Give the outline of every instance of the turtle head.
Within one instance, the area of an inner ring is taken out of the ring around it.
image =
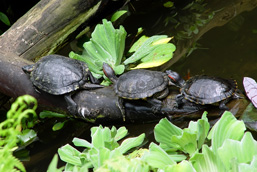
[[[118,78],[117,77],[115,74],[115,73],[112,67],[108,64],[104,62],[103,63],[103,71],[106,77],[109,78],[114,84],[116,82]]]
[[[27,65],[22,67],[22,69],[25,73],[29,74],[34,70],[35,66],[34,64],[30,65]]]
[[[168,76],[172,86],[173,85],[174,85],[181,88],[185,83],[184,79],[182,78],[181,77],[177,72],[171,70],[167,70],[166,72]]]

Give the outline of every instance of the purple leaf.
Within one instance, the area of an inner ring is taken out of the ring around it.
[[[249,77],[244,77],[243,82],[244,88],[247,96],[251,101],[256,108],[257,108],[257,84],[255,80]]]

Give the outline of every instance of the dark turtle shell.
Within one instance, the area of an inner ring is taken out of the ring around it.
[[[153,95],[162,91],[166,89],[168,84],[168,77],[165,73],[156,71],[145,70],[143,69],[139,69],[137,70],[133,70],[126,73],[120,76],[116,82],[114,86],[114,89],[118,96],[127,99],[143,99],[148,97],[152,97]]]
[[[197,76],[193,77],[186,81],[185,85],[181,88],[181,92],[187,100],[188,100],[195,103],[204,105],[205,104],[211,104],[216,103],[229,98],[235,94],[237,89],[237,85],[236,81],[232,80],[229,80],[221,78],[215,77],[206,76],[202,75],[204,76]]]
[[[71,92],[78,89],[85,83],[88,81],[88,74],[89,70],[86,64],[80,61],[62,56],[58,55],[48,55],[50,56],[45,56],[32,66],[33,68],[31,73],[30,74],[30,79],[35,86],[40,89],[51,94],[58,95],[59,95]]]

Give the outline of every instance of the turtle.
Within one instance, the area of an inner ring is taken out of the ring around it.
[[[45,56],[35,63],[35,64],[23,66],[22,68],[24,72],[30,74],[30,79],[33,84],[38,92],[43,91],[53,95],[63,95],[66,101],[68,106],[67,108],[71,114],[75,115],[77,108],[77,104],[72,100],[71,95],[72,92],[79,89],[88,89],[99,88],[104,87],[98,84],[98,80],[96,78],[95,79],[87,66],[84,62],[59,55],[53,54],[51,55]],[[92,83],[87,82],[91,81]]]
[[[206,105],[210,104],[215,105],[219,105],[220,110],[227,110],[229,109],[226,105],[227,102],[232,99],[236,98],[240,98],[238,91],[237,82],[234,80],[230,79],[226,79],[218,77],[209,76],[205,75],[200,75],[192,77],[186,81],[180,77],[180,75],[176,72],[171,70],[167,70],[166,72],[171,79],[172,79],[175,86],[179,87],[181,92],[176,98],[176,100],[179,107],[183,102],[182,100],[185,99],[197,104]]]
[[[152,105],[151,109],[155,112],[160,110],[163,102],[159,100],[164,98],[168,95],[169,91],[168,86],[174,84],[168,80],[169,78],[166,73],[158,71],[153,71],[144,69],[140,69],[132,70],[123,74],[119,77],[116,76],[115,73],[110,65],[106,63],[103,63],[103,71],[106,77],[110,79],[114,83],[113,86],[115,92],[118,97],[117,105],[120,109],[125,122],[125,111],[123,105],[123,99],[136,100],[141,99],[145,100]]]

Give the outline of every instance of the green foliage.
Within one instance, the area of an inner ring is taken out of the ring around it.
[[[118,11],[113,14],[111,18],[111,22],[114,22],[118,19],[123,15],[128,12],[125,10],[120,10],[122,11]]]
[[[1,158],[0,165],[0,171],[17,171],[18,168],[21,171],[26,171],[22,163],[11,154],[17,147],[19,143],[23,145],[25,144],[35,137],[36,137],[36,133],[34,131],[26,129],[31,127],[35,124],[35,120],[37,116],[35,111],[37,107],[37,103],[36,99],[28,95],[23,95],[25,96],[18,97],[16,101],[12,104],[11,108],[7,113],[7,119],[0,123],[0,154]]]
[[[92,127],[91,132],[92,142],[90,143],[86,140],[75,138],[73,142],[75,146],[84,147],[85,149],[82,153],[68,144],[59,149],[58,152],[62,160],[66,162],[65,170],[70,171],[88,171],[92,169],[95,171],[172,171],[204,172],[209,171],[256,171],[257,167],[257,143],[252,136],[250,132],[245,132],[246,128],[243,122],[238,120],[229,112],[224,112],[219,121],[215,124],[211,130],[207,117],[207,113],[203,114],[201,119],[195,122],[190,122],[188,128],[182,129],[178,128],[166,119],[163,119],[155,126],[154,131],[155,138],[159,145],[150,142],[149,149],[139,149],[129,153],[127,152],[143,143],[144,135],[133,138],[126,139],[120,144],[117,142],[126,136],[127,132],[125,126],[118,129],[114,127],[112,129],[100,127]]]
[[[72,52],[68,55],[72,58],[80,60],[86,62],[90,70],[96,78],[105,77],[103,73],[102,68],[103,62],[107,63],[114,69],[115,73],[119,75],[123,73],[125,69],[140,68],[147,68],[159,66],[171,59],[176,48],[172,43],[168,43],[171,39],[164,35],[159,35],[150,37],[143,36],[133,45],[128,53],[133,54],[124,61],[123,62],[124,57],[125,41],[127,34],[123,26],[120,26],[119,29],[115,29],[112,24],[112,23],[104,19],[102,24],[98,24],[92,34],[92,38],[87,42],[83,44],[84,49],[81,55]],[[134,68],[135,65],[131,67],[130,64],[140,64]],[[124,12],[122,12],[117,14],[116,18]]]
[[[4,13],[0,12],[0,21],[1,21],[8,26],[10,26],[10,22],[8,18]]]

